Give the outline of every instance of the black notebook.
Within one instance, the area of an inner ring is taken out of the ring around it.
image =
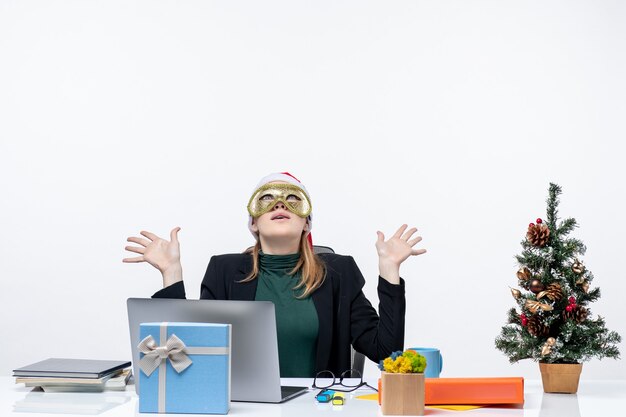
[[[131,365],[131,361],[96,360],[84,359],[51,358],[20,368],[13,370],[13,377],[59,377],[90,378],[100,378],[111,373],[125,368]]]

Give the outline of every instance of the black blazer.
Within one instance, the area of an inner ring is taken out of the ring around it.
[[[319,330],[317,346],[316,371],[331,370],[337,375],[351,367],[351,345],[358,351],[377,363],[395,351],[403,350],[406,306],[404,280],[398,285],[394,285],[379,277],[378,284],[379,307],[380,317],[362,291],[365,280],[352,257],[326,253],[318,255],[326,264],[326,277],[322,285],[312,295],[319,321]],[[244,283],[239,282],[247,276],[252,266],[252,259],[250,254],[227,254],[212,257],[201,285],[201,299],[238,300],[255,300],[257,279]],[[154,293],[153,298],[185,298],[184,285],[182,281]]]

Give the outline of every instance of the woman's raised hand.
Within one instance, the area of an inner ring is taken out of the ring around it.
[[[180,261],[180,246],[177,235],[181,227],[175,227],[170,233],[170,241],[165,240],[150,232],[142,231],[139,233],[145,238],[137,237],[129,237],[126,241],[138,244],[140,246],[126,246],[125,250],[139,254],[140,256],[129,258],[124,258],[122,262],[131,263],[147,262],[159,270],[163,276],[164,287],[172,284],[178,281],[182,280],[182,269]]]
[[[383,232],[377,231],[378,238],[376,244],[379,260],[379,268],[381,277],[394,284],[399,284],[400,280],[399,273],[400,264],[406,260],[410,256],[416,256],[425,253],[426,249],[413,249],[413,247],[423,239],[420,236],[412,237],[417,231],[416,227],[407,230],[408,225],[404,224],[395,233],[395,234],[386,241]]]

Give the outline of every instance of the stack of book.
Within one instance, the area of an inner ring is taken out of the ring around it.
[[[106,390],[124,390],[131,375],[130,362],[126,361],[95,360],[81,359],[50,358],[24,367],[13,370],[13,375],[16,379],[16,383],[24,383],[26,387],[40,387],[47,392],[100,392]]]

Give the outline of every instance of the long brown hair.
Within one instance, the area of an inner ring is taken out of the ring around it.
[[[322,285],[326,275],[325,263],[315,254],[304,233],[300,240],[300,257],[294,268],[287,275],[294,275],[298,272],[302,273],[299,283],[292,289],[296,290],[302,288],[304,289],[297,298],[302,299],[309,296]],[[245,253],[250,253],[252,257],[252,269],[248,276],[240,282],[248,282],[256,279],[259,273],[259,254],[261,250],[260,241],[257,240],[256,244],[252,247],[247,249]]]

